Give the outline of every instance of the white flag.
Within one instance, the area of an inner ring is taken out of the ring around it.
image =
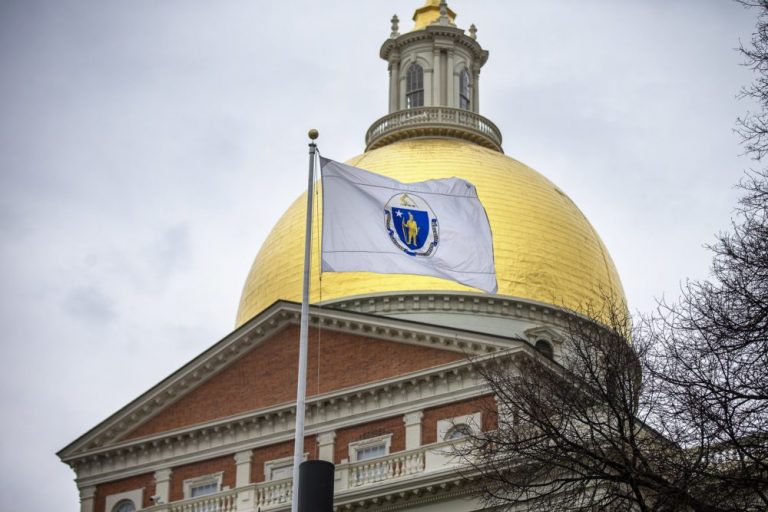
[[[326,272],[364,271],[378,273],[415,274],[445,278],[492,293],[497,291],[491,231],[486,213],[472,184],[456,177],[415,183],[402,183],[390,178],[321,157],[323,198],[322,270]]]

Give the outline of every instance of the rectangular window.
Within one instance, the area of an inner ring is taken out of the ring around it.
[[[356,457],[358,461],[366,460],[384,456],[386,453],[386,446],[384,442],[381,442],[380,444],[363,447],[359,448],[356,453]]]
[[[190,497],[195,497],[207,495],[212,494],[218,492],[218,483],[214,482],[204,484],[190,486]]]
[[[391,444],[392,434],[388,434],[355,442],[349,444],[349,453],[350,461],[354,462],[358,461],[369,460],[385,456],[389,454]]]
[[[265,481],[278,480],[293,477],[293,457],[286,457],[284,458],[272,460],[265,462],[264,469]],[[305,453],[302,460],[306,461],[309,454]]]
[[[184,498],[189,499],[217,493],[222,490],[222,485],[223,473],[216,473],[185,480],[183,481]]]

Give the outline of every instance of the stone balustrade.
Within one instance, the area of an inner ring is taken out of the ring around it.
[[[366,150],[375,149],[399,140],[408,138],[434,136],[438,137],[443,136],[454,137],[472,141],[480,145],[497,151],[501,151],[502,138],[501,133],[497,126],[487,118],[476,113],[462,109],[446,107],[418,107],[394,112],[383,117],[374,122],[366,133]]]
[[[203,496],[171,504],[167,506],[168,512],[235,512],[238,510],[237,505],[237,490],[230,490],[215,494]]]
[[[355,487],[369,484],[385,480],[389,480],[423,472],[425,468],[425,450],[421,449],[391,455],[387,457],[352,463],[348,469],[348,487]]]
[[[361,489],[368,485],[385,483],[432,472],[449,470],[456,467],[461,462],[450,453],[455,442],[443,442],[429,445],[379,458],[362,461],[340,464],[336,466],[335,488],[336,493]],[[284,509],[290,505],[292,494],[292,478],[283,479],[252,484],[214,494],[166,504],[161,504],[145,509],[146,512],[251,512]]]

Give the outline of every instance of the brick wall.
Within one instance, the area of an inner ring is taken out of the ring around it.
[[[252,456],[251,477],[251,482],[257,483],[265,481],[264,466],[265,462],[269,461],[293,456],[294,450],[294,443],[291,441],[255,449]],[[317,460],[317,449],[316,436],[307,436],[304,441],[304,452],[307,453],[307,460]]]
[[[94,512],[112,512],[105,510],[106,501],[106,497],[111,495],[143,488],[143,503],[137,504],[137,508],[144,508],[152,505],[148,497],[155,495],[154,473],[149,473],[107,483],[98,485],[96,492],[94,504]]]
[[[424,410],[424,415],[422,419],[422,444],[429,444],[437,441],[437,422],[440,420],[449,419],[454,417],[472,414],[478,412],[482,412],[482,427],[483,431],[495,428],[496,424],[496,406],[495,401],[492,396],[488,396],[480,397]]]
[[[290,326],[241,356],[238,360],[137,428],[126,439],[132,439],[294,400],[296,385],[296,367],[298,359],[298,327]],[[379,340],[343,333],[324,331],[318,336],[317,329],[310,332],[308,363],[308,396],[363,384],[452,362],[465,358],[462,354],[436,349]]]
[[[339,465],[342,459],[349,459],[349,443],[354,442],[387,434],[393,434],[391,441],[390,454],[405,450],[405,429],[402,415],[394,417],[358,425],[336,431],[334,462]]]
[[[184,499],[183,488],[183,484],[184,480],[203,476],[216,473],[223,472],[222,487],[229,486],[229,488],[234,488],[236,479],[236,467],[234,458],[234,454],[224,456],[181,466],[176,467],[172,469],[170,491],[170,501],[176,501]]]

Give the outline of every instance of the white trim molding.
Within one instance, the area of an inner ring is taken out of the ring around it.
[[[111,495],[106,496],[105,501],[105,512],[112,512],[116,505],[125,500],[130,500],[135,506],[136,510],[143,508],[143,488],[132,490]]]
[[[390,433],[379,436],[349,443],[348,451],[349,455],[349,461],[354,462],[358,461],[358,453],[363,450],[383,445],[384,449],[383,457],[390,453],[391,441],[394,434]]]
[[[455,427],[465,425],[474,433],[479,433],[482,428],[482,412],[477,412],[473,414],[458,416],[451,418],[439,420],[437,422],[437,441],[439,442],[446,441],[446,435]]]
[[[222,491],[223,472],[216,473],[210,474],[187,479],[183,481],[183,491],[184,499],[189,499],[193,497],[192,492],[193,488],[209,485],[215,483],[217,487],[217,492]]]

